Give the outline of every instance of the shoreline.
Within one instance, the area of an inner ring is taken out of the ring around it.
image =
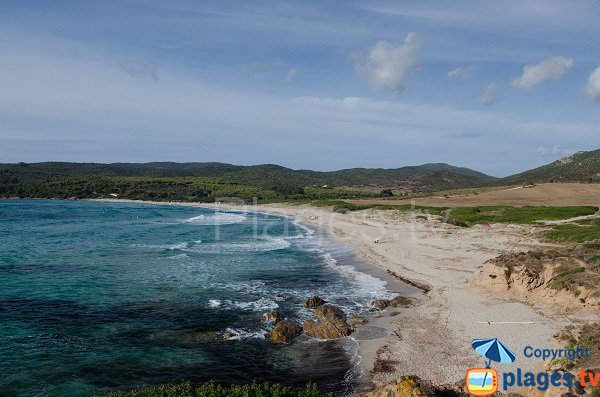
[[[210,203],[177,202],[177,203],[121,199],[90,199],[85,201],[136,203],[158,205],[169,205],[193,207],[234,212],[251,212],[272,215],[283,216],[306,227],[315,231],[323,231],[326,238],[351,250],[350,265],[359,272],[380,279],[386,283],[386,289],[393,293],[418,300],[424,297],[428,288],[421,283],[406,278],[390,272],[374,263],[366,256],[357,251],[355,247],[339,235],[318,222],[310,217],[300,219],[288,210],[270,205],[244,206]],[[394,328],[389,320],[398,315],[398,311],[390,308],[381,313],[374,312],[362,316],[368,319],[368,325],[386,329],[388,336],[372,339],[356,340],[351,334],[350,338],[357,343],[358,362],[355,363],[355,374],[358,380],[356,393],[366,392],[379,386],[373,379],[373,370],[378,358],[378,351],[389,343],[392,339],[398,337],[394,333]],[[349,357],[352,363],[353,358]]]
[[[256,206],[242,206],[222,204],[185,202],[160,202],[140,200],[116,199],[86,199],[85,201],[91,201],[125,203],[135,203],[155,205],[168,205],[192,207],[233,212],[252,212],[270,215],[283,216],[315,232],[323,232],[326,239],[350,249],[350,258],[341,258],[349,261],[351,266],[359,272],[379,279],[385,282],[386,288],[391,293],[419,300],[426,292],[427,288],[416,282],[389,272],[373,263],[366,257],[357,252],[355,247],[320,224],[309,219],[299,219],[292,214],[277,208],[273,208],[268,205]],[[390,309],[383,314],[376,312],[362,315],[369,320],[368,326],[380,327],[387,330],[388,335],[381,338],[357,340],[351,334],[349,338],[356,341],[358,360],[354,365],[358,367],[354,371],[358,381],[355,393],[366,392],[377,386],[373,383],[372,372],[378,357],[377,351],[384,346],[392,336],[393,330],[386,315]],[[392,316],[397,316],[398,312],[394,310]],[[337,266],[347,264],[338,262]],[[349,357],[352,363],[355,358]]]
[[[569,313],[558,317],[547,317],[529,305],[508,295],[483,289],[477,281],[484,262],[503,253],[525,251],[530,248],[548,246],[534,238],[531,229],[526,226],[497,224],[487,231],[480,227],[462,228],[421,219],[402,212],[369,210],[343,214],[332,213],[328,208],[274,204],[254,206],[237,206],[209,203],[176,203],[113,199],[90,200],[93,201],[120,202],[191,206],[228,211],[257,212],[287,216],[302,224],[324,229],[331,239],[352,248],[353,253],[361,262],[404,280],[409,280],[428,289],[416,306],[401,309],[397,312],[385,311],[372,317],[371,325],[382,326],[388,330],[388,336],[370,341],[359,341],[360,363],[365,375],[370,375],[374,388],[395,382],[403,375],[416,375],[435,384],[455,383],[463,378],[467,368],[483,366],[483,360],[471,350],[470,341],[477,338],[497,337],[520,356],[524,346],[550,347],[554,345],[553,335],[567,325],[584,323],[585,319]],[[517,360],[518,364],[502,364],[502,370],[537,370],[544,363],[534,360]],[[375,363],[384,364],[385,370],[370,373]]]

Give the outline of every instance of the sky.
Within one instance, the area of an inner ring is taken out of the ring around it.
[[[496,176],[505,176],[545,164],[577,151],[600,149],[600,2],[592,0],[418,1],[189,1],[185,0],[19,1],[0,0],[0,162],[74,161],[83,162],[216,161],[243,165],[273,163],[297,169],[331,170],[358,167],[395,168],[438,161],[471,168]]]

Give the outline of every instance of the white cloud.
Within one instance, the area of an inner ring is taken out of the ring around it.
[[[574,152],[569,150],[563,149],[562,149],[560,145],[554,145],[553,147],[549,148],[542,147],[538,147],[537,150],[538,155],[543,156],[541,157],[558,156],[567,156],[573,154]]]
[[[518,89],[527,89],[541,84],[550,79],[559,80],[568,70],[574,66],[574,62],[573,59],[558,56],[556,57],[548,58],[535,65],[526,65],[523,69],[523,75],[517,79],[511,81],[511,87]]]
[[[585,90],[591,100],[595,102],[600,102],[600,66],[598,66],[590,75],[588,79],[587,83],[585,87]]]
[[[297,72],[297,69],[293,68],[289,70],[286,75],[281,78],[281,82],[285,84],[291,83],[295,76]]]
[[[477,97],[477,101],[480,105],[489,106],[493,105],[495,103],[496,99],[495,95],[497,88],[496,84],[495,83],[491,83],[486,86],[483,91],[481,95]]]
[[[473,66],[463,67],[459,67],[448,72],[446,77],[450,80],[464,80],[469,78],[474,72],[476,68],[476,67],[472,65]]]
[[[419,37],[416,33],[412,32],[407,34],[403,44],[397,47],[385,41],[380,41],[373,46],[366,54],[360,54],[355,57],[355,68],[359,74],[366,76],[371,87],[376,90],[384,90],[401,91],[407,87],[411,73],[419,64],[417,57],[417,50],[420,45],[420,41]]]

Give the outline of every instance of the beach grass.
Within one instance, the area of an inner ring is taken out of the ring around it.
[[[598,211],[598,207],[590,206],[571,206],[563,207],[541,206],[525,206],[521,207],[501,206],[483,206],[479,207],[467,207],[453,208],[449,216],[454,219],[460,219],[470,224],[500,223],[533,224],[542,221],[564,220],[580,216],[592,215]]]
[[[558,242],[569,243],[579,243],[600,240],[600,225],[584,225],[582,226],[574,224],[566,224],[564,225],[558,225],[553,227],[553,229],[547,232],[546,236],[549,240]]]
[[[113,392],[101,395],[101,397],[333,397],[333,393],[321,391],[315,384],[310,384],[303,388],[293,388],[277,384],[272,384],[266,383],[260,384],[256,383],[244,385],[229,385],[225,386],[212,383],[208,383],[198,386],[193,386],[188,383],[180,383],[182,384],[164,385],[138,389],[127,392]]]
[[[456,208],[423,206],[407,204],[397,205],[375,204],[357,204],[341,200],[313,200],[297,204],[308,204],[319,207],[330,207],[352,211],[371,209],[408,211],[413,210],[447,217],[451,220],[461,220],[470,225],[478,224],[499,223],[532,224],[542,221],[562,220],[582,216],[591,215],[598,212],[599,208],[592,206],[525,206],[521,207],[505,206],[492,206],[460,207]]]

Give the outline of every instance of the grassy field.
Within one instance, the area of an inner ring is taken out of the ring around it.
[[[552,230],[546,233],[547,238],[553,241],[565,243],[578,243],[590,241],[600,240],[600,225],[589,225],[591,226],[572,224],[567,224],[554,226]]]
[[[452,207],[466,207],[498,205],[519,206],[532,205],[547,206],[572,206],[585,205],[600,206],[600,183],[547,183],[525,188],[521,186],[513,187],[505,187],[501,189],[468,189],[452,192],[441,192],[422,197],[411,199],[375,199],[355,200],[355,204],[379,204],[402,205],[412,203],[425,206]]]

